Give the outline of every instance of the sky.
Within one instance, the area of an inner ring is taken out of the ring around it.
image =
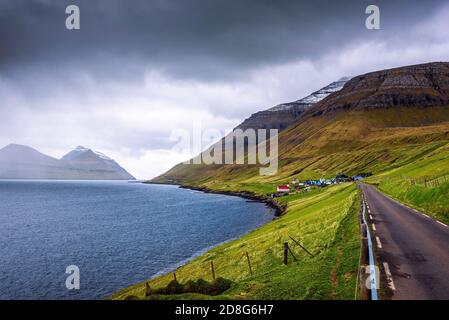
[[[194,126],[227,132],[253,113],[286,102],[297,100],[340,78],[398,66],[437,61],[449,61],[449,3],[445,1],[335,1],[199,0],[79,0],[0,0],[0,148],[10,143],[28,145],[54,157],[60,157],[80,145],[100,151],[113,158],[137,178],[144,179],[155,177],[194,154],[175,148],[177,130],[192,132]],[[380,30],[369,30],[365,27],[366,7],[375,3],[380,9]],[[67,16],[65,9],[70,3],[80,7],[80,30],[67,30],[65,23]]]

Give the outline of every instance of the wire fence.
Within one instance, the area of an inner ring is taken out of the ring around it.
[[[325,249],[325,246],[311,249],[302,244],[300,238],[296,236],[287,235],[280,238],[277,245],[269,247],[262,251],[258,250],[258,253],[252,252],[250,246],[243,247],[237,252],[206,255],[201,261],[196,262],[194,268],[180,268],[163,277],[157,286],[163,286],[167,285],[174,280],[180,283],[185,283],[189,281],[195,281],[199,280],[214,281],[219,278],[225,278],[234,281],[240,281],[272,271],[273,267],[285,265],[289,265],[300,262],[306,259],[312,258],[318,253]]]
[[[429,176],[415,177],[404,177],[404,181],[405,180],[412,186],[418,185],[430,188],[433,188],[441,186],[441,185],[449,182],[449,175],[443,175],[445,176],[435,177],[437,178]]]

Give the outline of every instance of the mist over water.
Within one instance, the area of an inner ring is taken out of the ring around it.
[[[179,188],[175,186],[153,185],[115,181],[50,181],[0,180],[0,299],[102,299],[119,289],[147,279],[159,272],[167,269],[211,246],[239,236],[272,219],[273,211],[261,203],[249,202],[237,197],[204,193]],[[76,265],[80,268],[81,290],[67,290],[65,286],[66,277],[65,270],[68,265]]]

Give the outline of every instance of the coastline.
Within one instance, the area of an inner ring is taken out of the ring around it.
[[[115,300],[115,296],[128,289],[135,286],[142,285],[150,281],[166,274],[170,274],[177,271],[180,268],[195,260],[196,259],[221,246],[240,239],[244,237],[254,231],[273,221],[267,221],[254,229],[248,230],[244,233],[240,235],[220,242],[206,247],[196,252],[189,257],[185,259],[178,262],[174,263],[159,271],[151,276],[146,280],[142,282],[132,284],[128,287],[122,288],[105,297],[104,300]],[[277,218],[275,217],[273,220]]]
[[[210,189],[203,187],[198,187],[187,185],[180,185],[179,187],[181,188],[200,191],[205,193],[220,194],[232,196],[237,196],[242,198],[264,203],[275,210],[275,215],[274,213],[275,218],[282,216],[286,211],[286,206],[280,204],[271,198],[267,197],[261,196],[256,195],[250,192],[240,191],[236,191],[216,190]]]
[[[160,183],[144,182],[142,183],[149,184],[166,185],[177,186],[182,189],[185,189],[203,192],[204,193],[219,194],[231,196],[235,196],[251,200],[255,202],[264,203],[268,206],[274,210],[273,219],[274,220],[278,218],[284,214],[286,210],[286,207],[279,204],[270,198],[258,196],[254,194],[246,192],[218,191],[202,187],[198,187],[187,185],[170,184],[166,183]],[[192,255],[192,256],[174,264],[158,272],[151,277],[153,278],[171,272],[188,263],[196,258],[201,256],[213,249],[219,246],[235,240],[240,239],[255,229],[246,231],[244,234],[223,241],[219,243],[212,245],[200,250]],[[266,223],[261,224],[258,228],[271,221],[267,221]]]
[[[204,192],[205,193],[220,194],[232,196],[235,196],[254,201],[264,203],[275,211],[274,215],[275,219],[285,214],[287,207],[277,202],[272,198],[264,196],[257,195],[251,192],[245,191],[234,191],[218,190],[210,189],[206,187],[195,186],[191,185],[170,183],[160,183],[148,181],[141,183],[150,184],[156,184],[175,185],[183,189],[187,189]]]
[[[241,239],[255,230],[279,218],[285,214],[287,208],[273,200],[272,198],[260,196],[254,194],[250,192],[246,192],[240,191],[241,192],[218,190],[214,190],[203,187],[198,187],[189,185],[185,185],[170,183],[156,183],[148,181],[143,181],[139,183],[161,185],[177,186],[178,188],[199,191],[204,193],[219,194],[238,197],[250,200],[256,202],[263,203],[274,210],[272,220],[262,224],[255,229],[249,230],[243,234],[223,241],[219,243],[211,245],[200,250],[189,257],[183,260],[166,267],[154,274],[148,279],[146,281],[129,286],[116,291],[104,299],[110,300],[114,300],[115,296],[119,295],[124,291],[135,286],[141,285],[165,274],[171,273],[186,265],[192,261],[206,254],[210,251],[222,245]]]
[[[156,294],[149,299],[237,299],[246,298],[257,299],[322,299],[331,295],[345,299],[353,298],[359,259],[358,202],[354,201],[357,196],[357,189],[353,183],[332,186],[312,193],[307,193],[289,201],[295,201],[295,205],[289,208],[288,214],[266,223],[257,229],[213,247],[176,269],[176,278],[182,283],[202,280],[211,281],[210,262],[214,263],[216,275],[233,282],[232,286],[226,293],[215,296],[193,294],[188,292],[184,294]],[[146,282],[152,288],[165,288],[173,281],[174,273],[168,272],[114,292],[109,298],[114,300],[137,299],[146,299]],[[282,258],[279,254],[282,250],[282,243],[288,240],[290,235],[295,239],[301,239],[301,244],[314,253],[312,257],[292,246],[299,261],[290,260],[287,267],[283,267]],[[337,277],[342,287],[342,292],[335,292],[334,287],[322,286],[336,267],[344,271]],[[232,191],[220,192],[212,190],[211,192],[265,201],[264,197],[258,197],[251,193]],[[202,188],[183,185],[182,188],[207,192],[211,191],[206,188]],[[251,258],[252,274],[248,269],[245,253]],[[295,284],[299,282],[306,285],[299,290]],[[341,258],[349,262],[342,265]],[[180,186],[173,183],[167,185]]]

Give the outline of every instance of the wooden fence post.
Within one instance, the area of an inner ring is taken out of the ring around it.
[[[151,288],[148,282],[146,282],[145,295],[147,298],[150,294],[151,296]]]
[[[174,272],[173,271],[174,280],[177,281],[176,273]]]
[[[250,258],[248,252],[246,252],[246,255],[249,268],[250,273],[251,277],[253,274],[251,266]]]
[[[284,265],[287,265],[288,263],[288,250],[289,252],[288,246],[288,242],[284,242],[284,248],[283,252],[284,254],[283,261]]]
[[[363,223],[361,226],[361,230],[362,238],[366,238],[367,236],[367,228],[366,224]]]
[[[215,275],[215,273],[213,261],[211,261],[211,265],[212,275],[214,282],[216,280]]]

